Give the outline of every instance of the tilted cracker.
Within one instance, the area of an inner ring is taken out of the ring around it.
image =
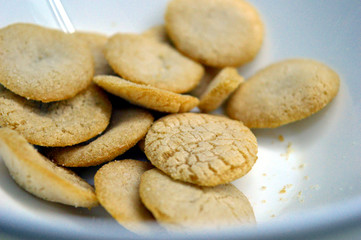
[[[69,170],[58,166],[38,153],[36,149],[27,142],[25,138],[15,131],[7,128],[0,128],[0,155],[14,180],[18,185],[30,193],[38,197],[52,202],[56,202],[77,207],[84,207],[89,208],[99,205],[93,188],[85,181]]]
[[[183,95],[168,91],[160,89],[150,86],[138,84],[128,81],[118,77],[112,76],[101,75],[94,77],[93,81],[98,85],[107,91],[124,99],[134,104],[150,109],[163,112],[168,112],[172,113],[181,112],[185,112],[189,111],[198,105],[199,101],[197,98],[187,95]]]
[[[228,67],[221,70],[208,86],[204,93],[201,95],[200,100],[198,107],[202,112],[210,112],[215,110],[229,97],[232,92],[236,90],[239,85],[245,80],[240,76],[235,68]]]
[[[87,143],[68,147],[48,149],[46,153],[48,158],[60,165],[70,167],[81,167],[94,166],[111,160],[127,151],[137,143],[141,139],[145,136],[153,121],[152,115],[145,110],[133,108],[134,109],[123,109],[119,110],[117,109],[113,110],[111,121],[108,127],[101,136]]]

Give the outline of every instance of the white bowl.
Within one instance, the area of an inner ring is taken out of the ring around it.
[[[323,110],[307,119],[275,129],[254,131],[259,142],[259,159],[249,174],[233,183],[249,198],[254,209],[258,224],[256,228],[242,227],[191,235],[172,235],[172,238],[218,239],[222,238],[241,239],[316,239],[361,238],[361,137],[360,133],[361,125],[361,4],[357,1],[344,1],[332,0],[324,1],[250,0],[260,11],[266,26],[266,38],[261,52],[253,62],[239,69],[246,78],[269,64],[282,59],[298,57],[313,58],[325,63],[337,71],[341,77],[341,88],[336,98]],[[92,239],[137,238],[119,225],[100,206],[91,210],[73,208],[40,200],[19,188],[10,177],[3,163],[0,160],[0,238],[4,235],[23,238]],[[61,1],[66,12],[62,11],[59,0],[40,1],[11,1],[1,0],[0,28],[15,22],[31,22],[50,27],[71,31],[72,29],[102,32],[110,35],[116,32],[141,32],[152,26],[163,23],[163,16],[167,0],[150,1],[142,0],[87,1],[83,0],[74,1],[66,0]],[[79,173],[91,182],[96,167]],[[168,235],[159,235],[152,238],[168,238]],[[278,140],[279,134],[285,138],[283,142]],[[286,193],[279,193],[284,188]]]

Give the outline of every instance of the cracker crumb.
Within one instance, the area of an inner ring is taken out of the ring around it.
[[[262,190],[266,190],[268,188],[266,186],[262,186],[261,189]]]
[[[279,192],[281,194],[283,194],[287,192],[286,189],[289,189],[293,187],[293,184],[288,184],[284,186]]]
[[[287,146],[286,153],[284,153],[280,154],[281,157],[285,157],[287,161],[289,159],[289,155],[293,152],[294,152],[293,147],[292,149],[292,144],[290,141]]]
[[[273,218],[276,217],[276,216],[277,215],[273,214],[269,217]]]
[[[303,169],[305,165],[306,164],[301,164],[297,167],[300,169]]]
[[[310,189],[315,190],[319,190],[320,188],[321,187],[317,184],[315,185],[310,186]]]
[[[309,176],[304,176],[304,180],[308,180],[309,178]]]
[[[266,202],[266,200],[262,200],[261,203],[265,204]]]
[[[279,135],[278,138],[279,141],[282,142],[284,141],[284,139],[283,135]]]
[[[265,173],[263,173],[262,176],[267,176],[267,174]]]
[[[304,202],[304,198],[302,194],[302,191],[299,191],[297,195],[297,197],[299,201],[299,202],[303,203]]]

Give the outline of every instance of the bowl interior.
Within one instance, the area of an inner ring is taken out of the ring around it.
[[[233,183],[250,199],[259,225],[258,229],[274,229],[276,235],[288,227],[297,225],[306,229],[311,227],[306,223],[310,218],[324,221],[324,227],[331,227],[331,222],[335,223],[361,217],[361,210],[359,206],[361,195],[360,172],[361,139],[360,135],[361,117],[361,98],[359,92],[361,88],[361,51],[360,47],[361,37],[361,5],[356,1],[341,2],[336,0],[320,1],[253,0],[249,1],[257,7],[263,18],[266,28],[266,38],[261,51],[255,60],[247,65],[239,68],[239,72],[247,78],[260,69],[276,61],[289,58],[312,58],[325,63],[338,72],[341,78],[341,86],[338,95],[325,109],[304,120],[274,129],[253,130],[259,142],[259,158],[251,172]],[[152,26],[163,23],[163,15],[167,0],[149,1],[144,0],[122,1],[62,1],[69,23],[61,17],[63,13],[51,11],[60,1],[37,1],[4,1],[0,16],[0,27],[16,22],[31,22],[54,28],[101,32],[110,35],[116,32],[141,32]],[[74,208],[46,202],[38,199],[21,190],[11,179],[3,163],[0,160],[0,217],[0,225],[9,231],[21,230],[28,233],[36,234],[41,232],[50,236],[97,236],[102,238],[122,235],[133,237],[120,226],[100,206],[91,210]],[[232,229],[226,233],[240,236],[257,234],[254,228],[245,230]],[[81,170],[79,174],[91,182],[97,167]],[[132,153],[140,155],[135,148]]]

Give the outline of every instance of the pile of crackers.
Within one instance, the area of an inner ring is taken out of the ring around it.
[[[260,14],[250,3],[242,0],[171,0],[167,6],[164,26],[156,26],[140,34],[118,33],[110,37],[94,33],[78,32],[70,34],[31,24],[17,23],[0,29],[0,141],[0,155],[16,183],[30,193],[45,200],[74,206],[91,208],[100,204],[121,224],[131,231],[141,234],[155,232],[149,223],[155,220],[164,228],[171,231],[195,230],[205,227],[219,228],[255,223],[255,217],[249,201],[231,182],[242,177],[251,170],[257,159],[257,139],[249,128],[274,128],[305,118],[322,109],[337,95],[340,82],[338,74],[324,64],[312,59],[287,59],[264,68],[245,81],[236,68],[253,60],[261,49],[265,30]],[[67,168],[97,166],[101,166],[94,177],[95,188]],[[149,161],[131,159],[115,160],[138,143]],[[224,106],[227,116],[208,114]]]

